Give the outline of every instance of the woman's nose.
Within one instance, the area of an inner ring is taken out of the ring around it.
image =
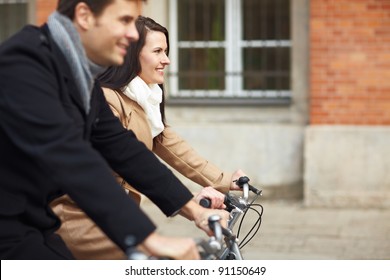
[[[165,54],[164,55],[164,56],[162,60],[162,63],[166,65],[169,65],[170,64],[170,60],[168,56]]]

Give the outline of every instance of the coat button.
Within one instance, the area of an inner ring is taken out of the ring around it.
[[[48,41],[45,35],[41,34],[40,35],[39,37],[41,41],[44,45],[48,45]]]

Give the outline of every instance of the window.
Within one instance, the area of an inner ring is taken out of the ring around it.
[[[28,19],[28,7],[27,0],[0,0],[0,43],[7,39],[9,37],[23,27],[27,23]]]
[[[289,100],[291,95],[290,76],[290,54],[291,50],[290,31],[290,0],[170,0],[170,16],[171,64],[169,73],[170,89],[170,102],[196,101],[224,103],[231,101],[253,104],[257,102],[262,103],[271,101],[276,102]]]

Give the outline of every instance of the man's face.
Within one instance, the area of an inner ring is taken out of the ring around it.
[[[135,26],[135,21],[139,14],[139,6],[138,1],[118,0],[114,0],[114,2],[107,6],[101,14],[97,16],[91,15],[88,21],[88,28],[80,33],[87,56],[92,62],[102,66],[121,65],[124,61],[124,57],[127,51],[130,42],[138,40],[139,35]]]

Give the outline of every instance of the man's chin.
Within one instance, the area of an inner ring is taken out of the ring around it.
[[[109,66],[119,66],[123,64],[124,62],[124,57],[120,56],[118,56],[118,57],[112,60]]]

